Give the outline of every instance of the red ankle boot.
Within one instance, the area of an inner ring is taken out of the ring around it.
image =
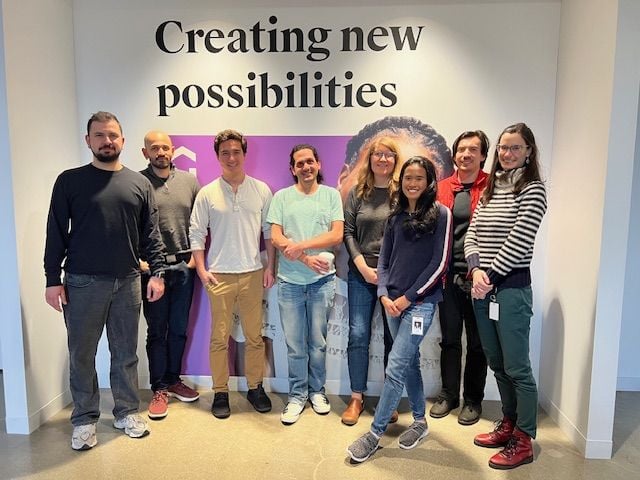
[[[489,459],[489,466],[495,469],[507,470],[515,468],[521,465],[533,462],[533,451],[531,437],[517,428],[514,428],[513,435],[503,450]]]
[[[515,426],[513,421],[507,417],[505,417],[500,421],[498,422],[495,428],[492,432],[477,435],[474,439],[474,444],[481,447],[492,448],[502,447],[506,445],[511,437]]]

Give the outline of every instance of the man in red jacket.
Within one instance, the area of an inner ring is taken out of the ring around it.
[[[487,174],[482,170],[488,154],[489,142],[484,132],[478,130],[463,132],[453,143],[452,152],[457,170],[449,177],[438,182],[437,200],[452,210],[454,235],[451,261],[446,278],[443,301],[439,305],[439,315],[442,333],[441,352],[441,367],[442,389],[430,411],[430,417],[441,418],[460,405],[460,391],[463,323],[465,327],[467,346],[463,388],[463,407],[458,416],[458,422],[463,425],[472,425],[479,420],[482,409],[481,403],[484,396],[487,370],[487,364],[479,338],[470,294],[471,284],[467,277],[467,266],[464,254],[464,239],[474,211],[486,184]]]

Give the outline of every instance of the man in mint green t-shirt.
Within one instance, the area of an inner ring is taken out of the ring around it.
[[[271,224],[271,241],[278,251],[278,299],[280,315],[288,351],[289,387],[288,403],[282,413],[281,420],[284,424],[296,423],[308,399],[317,414],[329,414],[330,406],[324,390],[326,375],[325,365],[327,324],[335,293],[335,269],[332,248],[342,242],[344,217],[339,192],[333,188],[322,185],[321,165],[316,149],[310,145],[302,144],[294,147],[290,155],[290,169],[296,183],[292,186],[281,190],[274,195],[266,221]]]

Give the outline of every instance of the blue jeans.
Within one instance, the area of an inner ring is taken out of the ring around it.
[[[163,296],[155,302],[148,302],[144,294],[143,301],[143,309],[147,324],[146,352],[148,356],[151,388],[154,392],[162,389],[166,389],[180,380],[182,360],[187,338],[186,334],[193,291],[194,279],[194,270],[188,268],[185,263],[184,268],[165,271],[165,291]],[[142,291],[146,293],[149,275],[142,275]]]
[[[289,386],[289,402],[305,403],[310,395],[316,393],[324,393],[324,386],[326,379],[326,338],[329,315],[334,302],[335,290],[335,275],[331,274],[326,276],[311,284],[305,285],[292,284],[282,280],[278,279],[278,301],[281,321],[287,347]]]
[[[110,374],[111,389],[114,400],[113,416],[119,418],[138,411],[139,404],[138,391],[137,354],[138,327],[141,299],[141,287],[139,275],[122,278],[81,274],[66,273],[65,278],[65,286],[68,304],[64,306],[64,314],[68,337],[68,344],[70,359],[70,387],[74,403],[71,422],[75,426],[96,423],[100,415],[99,396],[95,359],[98,343],[105,325],[111,357]]]
[[[410,304],[400,317],[392,317],[388,319],[389,326],[394,339],[393,347],[390,353],[382,392],[376,409],[371,431],[380,437],[385,431],[390,419],[400,400],[405,386],[414,420],[421,420],[425,418],[425,399],[420,368],[420,358],[419,347],[431,324],[435,309],[435,304],[429,303]],[[420,317],[424,320],[421,334],[412,334],[412,324],[415,317]]]
[[[367,283],[361,275],[350,270],[348,274],[348,298],[349,320],[349,334],[347,351],[350,382],[352,392],[362,393],[367,390],[367,381],[369,365],[369,350],[372,322],[375,308],[378,303],[377,285]],[[386,367],[393,340],[387,324],[385,311],[381,308],[384,333],[384,366]]]

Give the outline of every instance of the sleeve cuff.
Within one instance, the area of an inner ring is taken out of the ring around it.
[[[466,259],[468,267],[468,273],[472,272],[472,270],[476,268],[480,268],[480,264],[479,255],[480,254],[474,253],[469,256]]]
[[[505,276],[498,273],[490,267],[486,272],[487,275],[491,283],[495,287],[497,287],[505,278]]]

